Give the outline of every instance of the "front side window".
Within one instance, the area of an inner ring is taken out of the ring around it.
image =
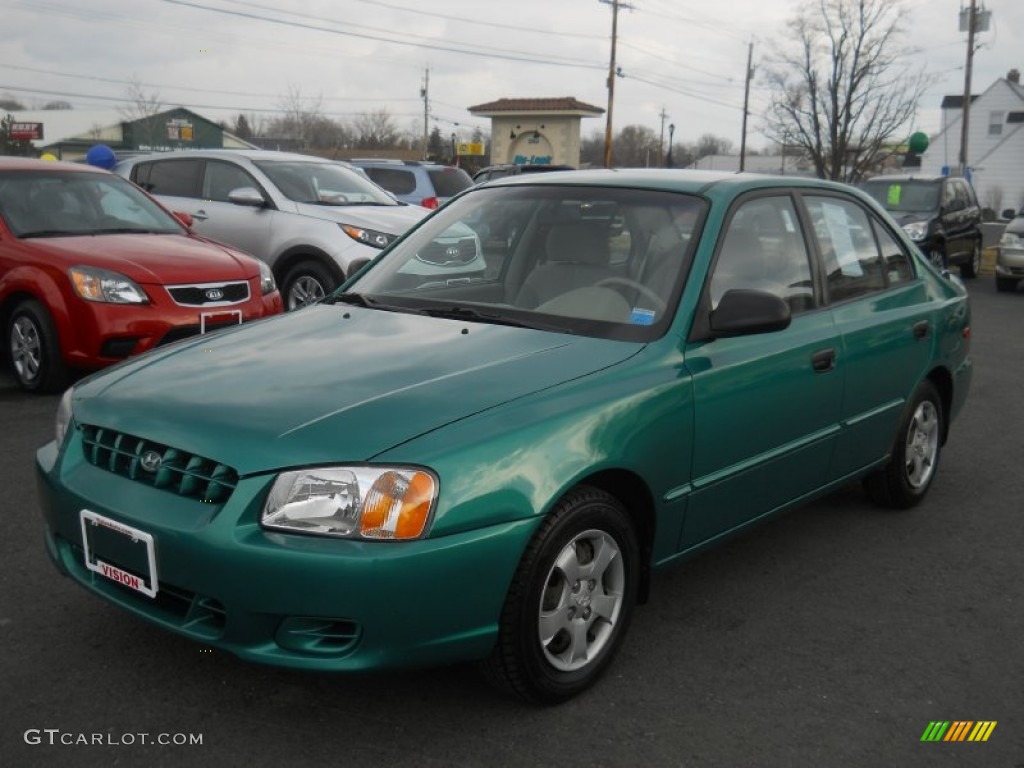
[[[663,334],[674,317],[675,305],[694,252],[707,203],[696,197],[671,193],[610,188],[539,185],[478,189],[454,201],[399,242],[349,289],[372,306],[480,321],[518,325],[612,339],[649,340]]]
[[[741,204],[733,214],[723,234],[716,263],[710,281],[711,308],[715,308],[726,291],[733,289],[750,289],[770,292],[785,300],[794,314],[813,308],[815,304],[811,269],[807,250],[792,200],[788,196],[757,197]]]
[[[234,190],[245,187],[259,189],[259,184],[244,170],[230,163],[218,161],[207,161],[205,169],[202,194],[203,199],[221,202],[228,202],[229,194]]]
[[[881,290],[886,287],[885,266],[880,255],[873,228],[864,209],[851,201],[839,198],[807,196],[805,200],[821,255],[829,300],[834,303]]]

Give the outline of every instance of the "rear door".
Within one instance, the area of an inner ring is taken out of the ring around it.
[[[839,435],[829,477],[832,481],[857,473],[886,456],[891,447],[906,401],[925,372],[935,331],[925,285],[915,274],[911,259],[903,244],[882,220],[857,201],[838,195],[807,195],[802,198],[813,228],[815,245],[824,266],[825,292],[840,340],[844,384]]]

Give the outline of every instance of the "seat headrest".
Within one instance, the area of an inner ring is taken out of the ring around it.
[[[603,223],[576,223],[553,226],[547,235],[546,246],[548,261],[555,262],[572,262],[608,266],[610,255],[607,226]]]

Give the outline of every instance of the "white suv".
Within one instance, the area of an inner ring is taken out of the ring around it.
[[[371,258],[426,215],[425,208],[404,204],[347,165],[306,155],[254,150],[200,150],[143,155],[122,161],[113,169],[158,198],[170,209],[189,214],[195,232],[251,253],[271,266],[288,310],[295,309],[323,297],[351,274],[353,262]]]

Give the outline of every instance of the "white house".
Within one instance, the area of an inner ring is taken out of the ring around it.
[[[972,97],[968,124],[967,163],[973,184],[982,205],[998,212],[1008,209],[1024,210],[1024,87],[1020,84],[1020,71],[1014,68],[1003,78],[997,79],[985,92]],[[943,127],[939,134],[931,139],[929,147],[922,157],[920,174],[924,175],[945,173],[959,166],[963,97],[947,97],[943,102]]]

